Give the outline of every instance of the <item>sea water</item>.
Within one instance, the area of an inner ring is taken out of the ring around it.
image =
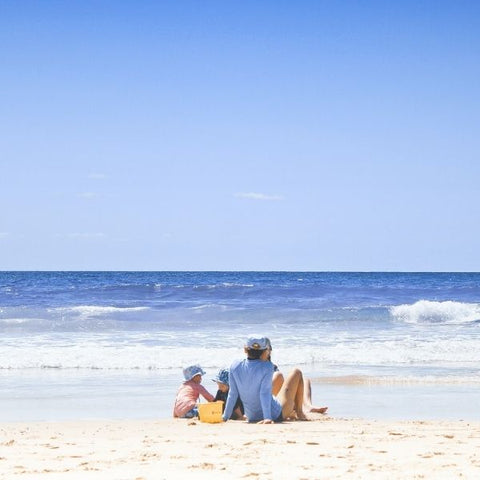
[[[216,385],[211,381],[217,370],[244,356],[243,345],[247,334],[256,333],[270,337],[273,345],[273,360],[284,374],[298,366],[312,381],[315,404],[328,405],[331,415],[376,418],[453,418],[480,419],[480,273],[221,272],[0,272],[0,421],[96,418],[165,418],[171,416],[174,395],[182,380],[182,367],[199,362],[208,373],[202,382],[214,394]]]

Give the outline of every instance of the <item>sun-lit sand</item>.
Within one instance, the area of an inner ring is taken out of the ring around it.
[[[149,480],[191,478],[199,479],[226,478],[290,479],[371,478],[403,479],[410,478],[448,479],[457,478],[480,479],[480,422],[454,421],[377,421],[335,418],[319,415],[311,415],[311,421],[266,425],[259,425],[232,421],[220,424],[208,424],[194,420],[172,419],[147,421],[143,420],[16,423],[0,423],[0,479],[56,479]]]

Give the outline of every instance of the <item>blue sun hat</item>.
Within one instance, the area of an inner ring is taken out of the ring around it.
[[[189,366],[184,368],[183,370],[183,374],[186,382],[190,380],[194,377],[199,374],[201,375],[205,375],[206,373],[201,367],[201,366],[197,364],[195,365]]]
[[[270,342],[269,341],[266,337],[263,337],[259,335],[251,335],[247,340],[245,346],[247,349],[258,350],[265,350],[267,349]]]
[[[224,384],[228,386],[229,386],[229,370],[227,369],[220,369],[216,376],[212,381]]]

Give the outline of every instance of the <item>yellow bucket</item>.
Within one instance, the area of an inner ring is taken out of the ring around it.
[[[216,402],[200,403],[198,405],[199,418],[201,422],[212,423],[218,423],[222,422],[222,409],[223,401],[214,401]]]

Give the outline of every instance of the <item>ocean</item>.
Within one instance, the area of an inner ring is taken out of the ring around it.
[[[297,366],[312,380],[314,403],[328,406],[333,416],[400,419],[428,418],[480,419],[480,273],[355,273],[333,272],[0,272],[0,421],[84,419],[89,418],[170,418],[175,393],[182,380],[182,367],[198,362],[207,372],[202,383],[214,394],[216,385],[211,381],[217,370],[242,357],[244,340],[251,333],[266,335],[272,340],[273,360],[284,374]]]

